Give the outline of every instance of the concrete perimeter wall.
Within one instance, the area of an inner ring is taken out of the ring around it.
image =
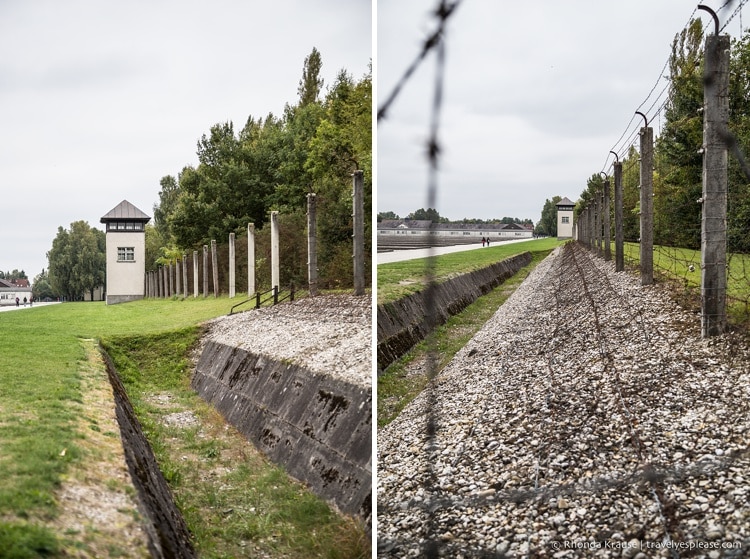
[[[357,386],[326,375],[318,374],[298,365],[278,361],[237,348],[211,341],[207,343],[198,362],[192,384],[199,394],[209,402],[233,425],[275,462],[283,466],[289,474],[307,483],[315,493],[334,504],[343,512],[360,516],[371,522],[372,490],[371,441],[372,433],[372,395],[370,387]]]
[[[377,313],[377,352],[378,368],[382,370],[402,356],[412,347],[427,336],[429,329],[426,318],[427,314],[427,298],[425,290],[407,296],[396,301],[379,305]],[[480,296],[486,294],[532,261],[531,252],[524,252],[481,269],[458,276],[437,285],[433,293],[436,325],[445,323],[447,318],[460,312]]]

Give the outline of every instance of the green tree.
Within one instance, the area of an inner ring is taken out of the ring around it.
[[[313,47],[312,52],[305,59],[303,67],[303,74],[298,86],[299,106],[303,107],[311,103],[317,102],[324,82],[320,76],[320,72],[322,68],[322,57],[317,49]]]
[[[154,205],[153,209],[154,217],[153,222],[161,237],[168,240],[172,238],[170,226],[170,220],[175,211],[178,201],[180,192],[178,182],[175,177],[166,174],[160,181],[159,203]]]
[[[655,158],[656,176],[654,182],[654,243],[698,249],[700,245],[700,207],[697,203],[702,191],[702,131],[703,81],[702,77],[703,43],[702,21],[696,19],[675,36],[669,61],[670,78],[671,82],[669,100],[665,109],[665,122],[660,136],[656,141]]]
[[[173,245],[169,238],[165,238],[158,228],[150,223],[145,226],[145,272],[155,271],[158,267],[158,260],[162,254],[162,248]]]
[[[28,279],[28,278],[24,270],[15,269],[11,272],[0,272],[0,279],[4,279],[12,281],[19,279]]]
[[[318,237],[320,245],[319,260],[322,278],[346,278],[346,286],[351,284],[352,224],[352,204],[353,172],[359,170],[363,171],[365,231],[366,274],[370,273],[368,256],[371,252],[372,170],[371,148],[372,144],[372,94],[371,75],[366,75],[358,83],[342,69],[338,74],[333,87],[327,94],[322,107],[324,111],[313,136],[310,140],[305,165],[317,195],[318,205]]]
[[[623,237],[626,242],[638,242],[640,238],[640,159],[638,151],[632,145],[627,156],[622,161],[623,211]]]
[[[557,235],[557,211],[556,204],[563,198],[559,196],[553,196],[553,199],[546,199],[544,206],[543,206],[540,219],[535,230],[536,234],[545,236],[556,237]]]
[[[750,33],[746,32],[741,38],[733,41],[731,52],[729,77],[730,129],[736,142],[735,146],[730,146],[730,153],[728,175],[728,229],[727,233],[728,249],[733,252],[750,253],[750,237],[747,233],[750,229],[750,179],[737,156],[739,152],[747,167],[750,142]]]
[[[440,223],[442,218],[436,209],[432,208],[421,208],[407,215],[405,219],[414,220],[428,220],[434,223]]]
[[[93,290],[104,285],[106,270],[106,237],[103,231],[90,227],[86,221],[77,221],[72,223],[69,231],[59,226],[57,235],[47,256],[49,263],[49,283],[54,293],[69,300],[74,301],[83,299],[84,294],[88,292],[93,300]]]
[[[51,299],[56,297],[49,283],[48,273],[44,270],[34,278],[32,290],[32,294],[35,300],[43,300],[48,298]]]
[[[289,223],[304,223],[307,193],[316,192],[318,204],[318,241],[321,284],[326,284],[326,274],[351,282],[351,275],[344,268],[351,267],[352,203],[352,172],[362,169],[365,181],[366,251],[370,252],[372,192],[372,90],[370,73],[357,82],[342,69],[322,102],[319,98],[323,83],[319,76],[322,60],[316,48],[305,60],[298,93],[300,98],[297,106],[286,105],[283,117],[277,118],[270,114],[264,119],[249,118],[239,134],[235,134],[233,123],[229,122],[214,125],[197,143],[198,166],[185,166],[175,182],[171,177],[162,178],[159,207],[155,209],[155,230],[147,233],[147,251],[149,262],[159,257],[161,248],[194,249],[212,239],[225,239],[230,232],[242,233],[251,221],[259,231],[267,220],[268,212],[273,209],[290,216]]]
[[[400,217],[392,211],[387,211],[383,212],[378,212],[377,218],[378,222],[382,221],[383,220],[396,220],[400,219]]]

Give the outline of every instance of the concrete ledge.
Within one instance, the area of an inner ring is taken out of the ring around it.
[[[372,389],[354,385],[327,375],[316,374],[301,366],[276,360],[238,348],[211,341],[205,346],[198,362],[192,384],[196,391],[217,409],[231,423],[271,459],[284,467],[289,474],[308,484],[315,493],[332,503],[345,513],[358,515],[371,522],[372,490],[371,441],[372,433]]]
[[[145,297],[142,295],[106,295],[106,304],[116,304],[134,301],[143,299]]]
[[[378,368],[382,370],[402,356],[417,343],[426,337],[431,328],[427,318],[427,290],[415,293],[393,302],[379,305],[377,313],[377,352]],[[529,264],[532,258],[531,253],[527,251],[478,270],[455,277],[435,286],[432,296],[434,303],[434,326],[445,323],[447,318],[460,312],[470,304],[513,275],[521,268]]]

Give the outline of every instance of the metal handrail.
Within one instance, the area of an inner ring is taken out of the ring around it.
[[[273,300],[273,306],[287,299],[289,299],[292,303],[294,301],[295,289],[293,282],[285,296],[279,298],[279,294],[284,292],[284,290],[279,290],[278,285],[264,292],[256,292],[254,296],[238,303],[231,307],[229,315],[233,314],[236,308],[254,300],[255,304],[254,308],[259,309],[262,305],[270,300]],[[268,294],[271,294],[269,296],[261,300],[261,297]]]

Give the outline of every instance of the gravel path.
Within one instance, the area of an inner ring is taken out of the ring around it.
[[[750,557],[750,372],[750,351],[731,336],[701,341],[698,316],[675,307],[661,286],[641,287],[634,276],[614,273],[612,264],[596,259],[571,242],[549,256],[450,363],[434,384],[378,434],[378,557],[416,557],[430,554],[451,557]],[[425,431],[429,416],[436,418],[437,431],[432,448]]]
[[[287,360],[306,367],[314,372],[334,376],[351,383],[372,388],[372,321],[371,298],[348,295],[323,295],[222,317],[211,321],[208,334],[203,340],[213,340],[280,360]]]

